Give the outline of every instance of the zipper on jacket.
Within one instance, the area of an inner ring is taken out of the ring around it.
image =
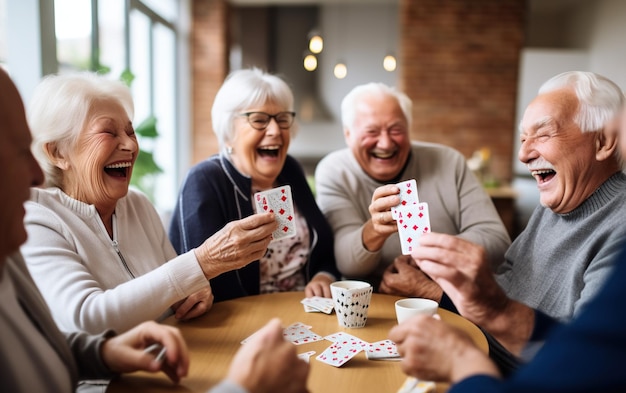
[[[113,236],[112,245],[120,260],[125,269],[133,279],[135,278],[134,274],[133,274],[128,265],[124,257],[119,248],[119,244],[117,240],[117,232],[116,217],[114,213],[112,217]]]

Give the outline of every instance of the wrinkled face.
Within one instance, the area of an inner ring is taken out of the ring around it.
[[[112,101],[100,101],[93,105],[85,125],[75,143],[67,153],[61,152],[63,156],[56,164],[64,170],[63,189],[67,194],[81,201],[94,205],[98,210],[114,208],[116,202],[127,194],[133,167],[138,151],[138,144],[131,122],[122,106]]]
[[[274,183],[282,169],[287,156],[287,152],[290,142],[290,128],[280,128],[275,119],[271,119],[265,130],[258,130],[252,127],[245,116],[236,116],[233,123],[234,129],[234,139],[230,143],[232,150],[231,159],[237,170],[246,175],[251,177],[253,188],[266,189],[272,188]],[[263,106],[247,108],[240,113],[255,112],[262,112],[272,115],[290,110],[271,103],[267,103]]]
[[[3,192],[0,192],[0,264],[4,262],[4,257],[17,250],[21,244],[25,242],[27,236],[23,221],[25,213],[23,204],[29,197],[31,186],[39,185],[43,180],[43,174],[31,152],[30,145],[32,140],[25,116],[24,107],[17,91],[12,83],[4,72],[0,72],[0,188]]]
[[[354,123],[352,127],[344,130],[345,140],[359,164],[370,177],[381,182],[386,182],[398,176],[402,170],[408,158],[410,150],[410,140],[407,121],[396,99],[390,96],[365,96],[357,103]]]
[[[519,152],[519,160],[526,164],[531,173],[536,180],[540,195],[541,204],[561,214],[570,212],[580,205],[597,187],[598,167],[595,144],[598,133],[594,132],[583,133],[574,121],[578,108],[578,100],[571,90],[558,90],[540,95],[527,107],[521,125],[521,146]]]

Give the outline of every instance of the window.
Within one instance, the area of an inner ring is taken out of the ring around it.
[[[183,3],[176,0],[91,0],[55,0],[55,18],[59,72],[78,70],[92,70],[110,74],[112,78],[119,78],[128,70],[134,77],[130,85],[135,104],[134,127],[152,115],[156,118],[159,137],[155,139],[139,137],[140,146],[143,151],[152,153],[155,162],[164,171],[141,182],[142,190],[147,193],[161,212],[171,210],[175,203],[179,180],[179,168],[178,159],[179,143],[178,126],[179,122],[178,105],[178,40],[179,28],[177,24]],[[136,166],[134,177],[140,172]]]

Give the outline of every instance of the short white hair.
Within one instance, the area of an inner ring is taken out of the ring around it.
[[[293,111],[294,99],[292,91],[286,82],[278,76],[267,73],[257,68],[253,68],[234,71],[228,75],[215,97],[211,112],[213,130],[217,137],[219,145],[224,148],[227,143],[232,142],[234,135],[233,119],[246,109],[256,106],[261,106],[267,103],[272,103],[282,108],[286,111]],[[297,124],[295,121],[289,130],[293,136],[297,129]]]
[[[112,101],[121,105],[131,121],[134,114],[134,106],[130,90],[123,82],[90,72],[79,72],[77,73],[46,76],[36,87],[28,108],[28,118],[33,137],[33,154],[41,166],[46,178],[45,185],[61,187],[63,178],[62,170],[54,165],[46,153],[45,146],[54,142],[60,149],[69,149],[73,146],[88,120],[89,112],[95,103],[105,101]]]
[[[575,71],[571,71],[562,73],[551,78],[542,85],[539,90],[539,95],[561,89],[570,89],[574,91],[579,103],[578,111],[574,120],[579,127],[584,132],[590,132],[602,130],[606,123],[612,120],[620,114],[625,101],[624,94],[620,88],[613,82],[605,77],[591,72]]]
[[[592,72],[578,71],[568,71],[557,75],[545,82],[539,89],[539,95],[562,89],[569,89],[573,90],[578,100],[579,105],[574,120],[582,132],[595,132],[602,131],[606,124],[621,114],[626,100],[623,92],[619,86],[604,76]],[[614,156],[622,169],[626,169],[626,164],[619,149],[615,149]]]
[[[341,105],[342,124],[344,129],[351,129],[354,124],[356,116],[356,108],[360,99],[369,96],[389,96],[396,99],[406,119],[408,128],[410,131],[412,120],[412,101],[407,95],[394,88],[382,83],[373,82],[357,86],[350,91],[343,99]]]

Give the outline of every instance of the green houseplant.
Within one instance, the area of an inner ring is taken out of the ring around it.
[[[131,184],[139,189],[143,192],[154,202],[155,183],[155,176],[163,172],[162,168],[156,163],[152,152],[141,147],[143,141],[155,141],[159,136],[157,128],[157,120],[154,115],[150,115],[135,127],[135,133],[139,136],[140,149],[133,169],[133,173],[131,179]],[[120,79],[130,87],[135,75],[130,70],[126,69],[121,74]]]

